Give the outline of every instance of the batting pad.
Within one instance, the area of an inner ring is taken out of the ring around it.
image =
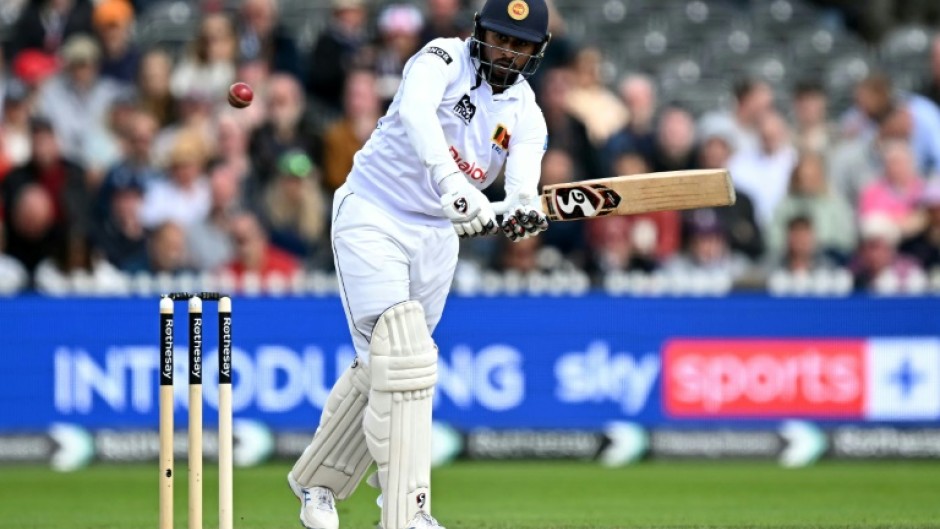
[[[404,529],[419,510],[430,514],[431,506],[430,486],[432,397],[437,377],[437,349],[428,331],[423,309],[417,301],[409,301],[394,306],[383,313],[374,328],[370,345],[372,384],[369,401],[363,420],[368,448],[377,463],[379,479],[383,493],[382,524],[383,529]]]
[[[338,500],[347,499],[359,484],[372,461],[363,432],[363,413],[367,404],[370,381],[369,366],[357,361],[343,373],[330,392],[317,430],[310,445],[306,448],[291,470],[291,475],[301,486],[307,488],[318,486],[330,488]]]

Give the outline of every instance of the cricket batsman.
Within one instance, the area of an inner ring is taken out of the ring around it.
[[[457,264],[459,239],[501,232],[514,241],[536,235],[549,226],[537,193],[541,162],[547,143],[546,123],[527,80],[538,68],[550,39],[546,0],[488,0],[475,18],[474,34],[468,39],[435,39],[413,56],[404,67],[403,80],[391,106],[357,156],[346,183],[335,192],[331,237],[342,302],[358,357],[332,388],[313,439],[291,470],[287,481],[301,502],[300,519],[306,529],[338,529],[339,523],[334,501],[349,498],[374,460],[382,495],[382,529],[441,528],[431,515],[432,499],[430,477],[432,398],[437,376],[438,351],[431,336],[440,319]],[[508,210],[500,223],[482,190],[493,183],[504,168]]]

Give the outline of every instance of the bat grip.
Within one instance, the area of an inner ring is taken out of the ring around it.
[[[509,210],[509,204],[505,201],[497,201],[497,202],[490,203],[496,215],[505,215]]]

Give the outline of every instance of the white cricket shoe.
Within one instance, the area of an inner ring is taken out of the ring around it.
[[[288,473],[288,480],[290,487],[294,494],[301,502],[300,521],[305,529],[339,529],[338,515],[336,509],[334,495],[330,489],[323,487],[304,488]]]
[[[419,511],[408,525],[408,529],[446,529],[438,523],[432,516],[423,511]]]

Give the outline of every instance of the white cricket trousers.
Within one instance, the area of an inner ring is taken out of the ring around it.
[[[334,194],[332,230],[331,234],[335,264],[343,305],[355,348],[360,360],[369,363],[369,345],[373,328],[379,316],[391,306],[410,300],[418,300],[424,309],[429,332],[433,332],[440,319],[454,275],[458,257],[459,241],[452,226],[427,226],[400,219],[373,203],[354,194],[344,184]]]

